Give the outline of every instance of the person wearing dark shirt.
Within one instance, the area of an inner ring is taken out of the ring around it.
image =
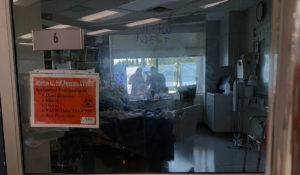
[[[153,97],[155,93],[159,94],[158,93],[162,92],[162,90],[166,88],[166,80],[163,74],[157,72],[156,68],[155,67],[151,67],[151,75],[148,75],[147,73],[147,78],[146,85],[148,86],[150,83],[150,89]]]

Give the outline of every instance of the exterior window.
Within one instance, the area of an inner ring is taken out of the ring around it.
[[[136,72],[138,68],[142,68],[142,77],[146,82],[147,78],[147,72],[149,72],[151,67],[158,67],[158,72],[164,75],[166,81],[166,85],[169,93],[175,93],[177,88],[183,86],[192,85],[196,85],[196,81],[197,79],[196,74],[196,70],[204,72],[204,67],[200,65],[197,68],[197,62],[203,62],[202,58],[198,57],[172,57],[170,58],[136,58],[138,59],[132,58],[126,58],[114,59],[114,80],[120,83],[123,87],[127,88],[128,93],[131,94],[132,90],[132,80],[130,81],[133,77],[132,75]],[[197,75],[203,79],[204,73]],[[198,88],[203,87],[202,82]],[[145,85],[147,89],[150,86]],[[158,62],[155,61],[158,60]]]

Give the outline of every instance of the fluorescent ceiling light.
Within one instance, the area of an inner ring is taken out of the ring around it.
[[[120,13],[115,11],[109,10],[106,10],[93,14],[80,18],[77,20],[88,22],[97,20],[103,18]]]
[[[220,4],[227,2],[229,0],[223,0],[221,1],[220,1],[208,4],[200,6],[202,7],[200,8],[208,8],[219,5]]]
[[[34,45],[31,43],[19,42],[18,44],[21,45],[30,46]]]
[[[59,24],[60,25],[51,26],[53,27],[49,27],[46,29],[63,29],[73,27],[69,25]]]
[[[22,35],[18,38],[23,39],[28,39],[32,38],[32,33],[29,33],[27,34]]]
[[[110,32],[113,30],[107,29],[102,29],[100,30],[94,31],[86,33],[86,35],[97,35]]]
[[[148,18],[150,19],[141,20],[134,22],[126,24],[125,26],[130,27],[132,27],[145,24],[156,22],[162,20],[158,18]]]

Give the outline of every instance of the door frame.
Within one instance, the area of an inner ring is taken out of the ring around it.
[[[0,174],[3,175],[1,174],[5,175],[7,174],[6,169],[5,151],[4,147],[4,143],[3,128],[2,116],[1,101],[0,104]],[[1,95],[0,98],[1,100]]]
[[[3,128],[4,136],[4,142],[6,154],[6,159],[7,175],[20,175],[23,173],[22,158],[20,139],[19,118],[18,114],[17,91],[15,70],[14,53],[13,46],[12,29],[11,2],[10,0],[0,0],[0,53],[1,57],[0,72],[0,90],[2,109]]]
[[[292,126],[292,121],[298,121],[296,117],[297,113],[289,113],[292,117],[286,119],[288,124],[283,133],[280,132],[283,125],[279,116],[284,109],[282,107],[278,109],[278,104],[288,108],[287,100],[296,100],[300,101],[300,97],[295,99],[290,97],[280,102],[283,93],[279,90],[285,86],[282,82],[273,86],[273,81],[275,78],[277,82],[282,81],[286,75],[297,75],[296,71],[300,70],[300,66],[296,68],[300,63],[295,64],[295,60],[291,57],[296,50],[290,49],[289,52],[282,52],[281,46],[291,44],[294,40],[287,40],[282,36],[293,37],[284,33],[288,31],[293,31],[296,29],[283,26],[290,23],[292,27],[295,22],[292,14],[297,6],[300,0],[273,0],[272,25],[271,64],[270,84],[269,99],[270,109],[268,121],[268,141],[267,158],[266,175],[275,175],[283,172],[287,175],[291,174],[292,168],[295,173],[295,167],[299,161],[291,163],[292,160],[297,158],[290,153],[300,153],[292,147],[293,140],[291,136],[298,136],[292,135],[292,131],[295,127]],[[12,0],[0,0],[0,53],[1,57],[0,72],[0,91],[2,107],[3,123],[7,168],[7,175],[23,175],[23,164],[21,144],[20,130],[17,86],[14,43],[12,21],[12,15],[11,6]],[[274,77],[274,70],[273,68],[275,56],[278,52],[278,63],[282,63],[283,57],[289,63],[287,68],[294,68],[289,72],[282,72],[286,65],[278,64],[277,73],[277,77]],[[277,165],[281,158],[287,162],[279,167]],[[296,91],[295,87],[288,85],[287,88],[291,88],[293,93]],[[291,80],[296,83],[296,78]],[[240,173],[242,175],[252,173]],[[264,173],[254,173],[255,175]]]
[[[272,73],[269,90],[270,110],[268,120],[268,142],[266,174],[269,175],[296,175],[300,174],[300,118],[300,52],[300,27],[299,23],[300,19],[300,10],[300,0],[273,0],[272,26],[271,43],[271,69]],[[277,65],[277,76],[274,76],[274,64]],[[275,62],[277,58],[277,63]]]

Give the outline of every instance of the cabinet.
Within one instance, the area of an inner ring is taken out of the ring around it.
[[[215,93],[208,93],[210,92],[206,93],[206,123],[210,129],[214,132],[233,132],[233,122],[234,117],[233,108],[232,103],[233,105],[233,100],[232,94],[228,95],[221,94]]]

